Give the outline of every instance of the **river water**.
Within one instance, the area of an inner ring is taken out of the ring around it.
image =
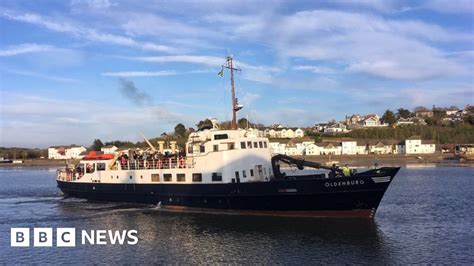
[[[89,202],[77,199],[63,199],[56,187],[54,169],[22,168],[0,168],[0,264],[27,263],[65,263],[82,264],[105,263],[109,264],[166,263],[206,264],[210,263],[265,264],[403,264],[407,263],[474,264],[474,168],[462,167],[430,167],[402,168],[384,197],[374,220],[358,219],[330,219],[263,217],[169,212],[158,209],[154,206]],[[11,227],[75,227],[76,231],[105,229],[110,230],[137,230],[139,239],[137,245],[80,245],[80,236],[75,248],[49,247],[10,247],[10,231]]]

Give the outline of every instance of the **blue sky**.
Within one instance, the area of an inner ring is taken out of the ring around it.
[[[228,72],[223,79],[217,76],[226,55],[232,54],[242,71],[236,75],[237,98],[246,106],[238,115],[263,124],[280,123],[291,126],[307,126],[332,119],[341,120],[347,114],[383,113],[387,109],[457,105],[461,108],[474,102],[474,34],[474,7],[471,1],[253,1],[129,1],[107,0],[34,1],[2,0],[0,6],[0,146],[19,146],[42,147],[50,145],[75,143],[89,145],[95,137],[104,140],[140,140],[140,132],[152,137],[171,131],[178,122],[193,127],[201,118],[214,117],[222,121],[231,119]]]

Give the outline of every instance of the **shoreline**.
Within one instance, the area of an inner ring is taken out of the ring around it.
[[[442,154],[436,153],[434,154],[419,154],[415,155],[393,154],[387,154],[377,155],[373,154],[369,155],[328,155],[306,156],[299,156],[302,158],[309,161],[322,163],[328,165],[335,163],[339,165],[347,164],[351,166],[363,166],[368,167],[373,166],[376,162],[380,167],[385,166],[398,166],[405,167],[408,165],[421,165],[425,164],[428,165],[432,164],[441,165],[445,165],[474,166],[474,162],[462,162],[452,154]]]
[[[350,166],[361,167],[371,167],[377,162],[380,167],[387,166],[399,166],[404,167],[412,165],[432,165],[465,166],[474,167],[474,162],[461,162],[452,154],[431,154],[409,155],[401,155],[386,154],[382,155],[330,155],[294,156],[297,158],[301,158],[309,161],[323,163],[321,164],[330,165],[333,163],[340,165],[347,164]],[[59,160],[40,159],[38,160],[26,160],[21,163],[1,163],[0,168],[5,167],[41,167],[60,168],[66,166],[66,160]],[[75,164],[80,160],[67,160],[68,164]]]

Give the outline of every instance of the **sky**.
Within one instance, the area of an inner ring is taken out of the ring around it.
[[[140,132],[149,137],[155,137],[164,132],[172,132],[177,122],[193,128],[199,120],[212,117],[222,121],[231,120],[230,80],[228,71],[222,78],[217,75],[227,56],[233,56],[236,66],[241,69],[235,76],[237,99],[246,107],[238,113],[238,117],[248,117],[251,121],[267,125],[278,123],[289,126],[309,126],[332,119],[341,120],[347,115],[375,113],[381,115],[387,109],[441,106],[457,106],[462,108],[467,104],[474,104],[474,4],[471,0],[393,1],[389,0],[341,1],[225,1],[211,0],[197,1],[43,0],[1,0],[0,5],[0,146],[37,147],[71,144],[90,145],[95,138],[103,140],[140,140]]]

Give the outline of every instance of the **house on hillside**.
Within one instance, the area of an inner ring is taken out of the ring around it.
[[[415,112],[415,116],[419,118],[428,118],[433,117],[433,111],[429,110],[420,110]]]
[[[342,123],[338,122],[324,129],[324,133],[327,134],[332,134],[343,133],[348,132],[346,125]]]
[[[368,128],[373,127],[385,127],[389,125],[386,123],[381,123],[380,118],[378,115],[374,114],[369,114],[360,122],[362,127]]]
[[[361,126],[361,121],[363,121],[365,117],[358,114],[354,114],[351,116],[346,116],[345,123],[347,126],[347,127],[351,129],[358,128]]]
[[[315,133],[319,133],[324,132],[325,129],[328,128],[328,123],[318,123],[317,125],[316,123],[312,129],[313,132]]]

